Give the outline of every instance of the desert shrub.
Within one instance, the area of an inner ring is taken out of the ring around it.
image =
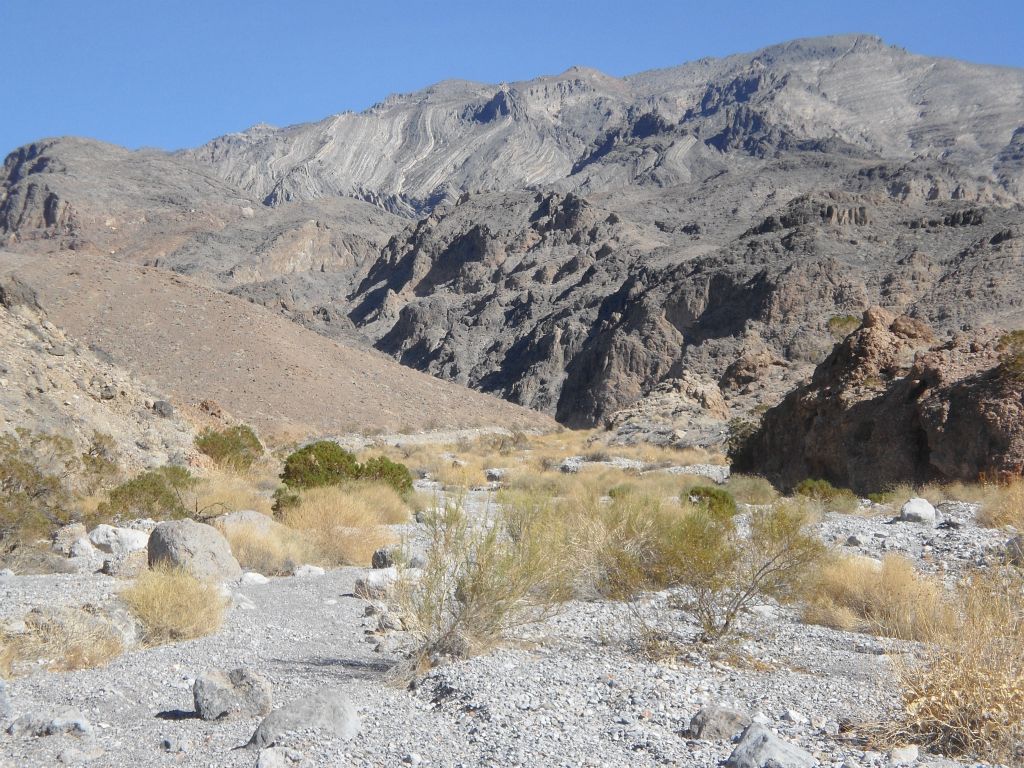
[[[800,482],[794,489],[795,494],[821,503],[831,510],[844,513],[851,513],[856,511],[859,505],[857,496],[849,489],[836,487],[826,480],[822,479],[812,479],[808,478]]]
[[[182,467],[168,465],[143,472],[111,490],[106,501],[99,504],[97,510],[100,516],[107,519],[126,519],[144,517],[159,519],[169,519],[185,517],[195,512],[194,508],[190,508],[186,494],[197,485],[197,481],[188,470]]]
[[[401,494],[410,494],[413,489],[413,477],[406,466],[381,455],[367,460],[359,465],[358,474],[359,479],[374,483],[378,483],[389,486]]]
[[[997,344],[997,349],[999,353],[999,360],[998,373],[1005,379],[1016,382],[1024,381],[1024,330],[1016,330],[1007,333],[1000,337]]]
[[[804,621],[847,631],[867,632],[909,640],[927,640],[946,627],[952,618],[944,589],[937,580],[919,575],[910,561],[895,555],[889,555],[881,562],[865,557],[839,557],[826,564],[808,583]]]
[[[426,567],[417,581],[400,582],[393,596],[406,627],[417,641],[414,663],[418,666],[429,666],[446,657],[463,658],[483,652],[497,644],[514,629],[540,619],[558,603],[551,595],[559,588],[564,561],[550,556],[550,541],[544,534],[547,528],[528,515],[507,519],[500,513],[481,524],[473,524],[457,505],[450,504],[429,521],[430,537]]]
[[[196,438],[195,443],[197,449],[210,457],[220,466],[236,470],[245,470],[252,466],[254,462],[264,454],[263,446],[255,433],[248,425],[240,424],[220,430],[207,428]]]
[[[679,561],[673,581],[692,590],[694,595],[691,609],[700,624],[704,640],[716,641],[730,633],[741,611],[756,601],[771,597],[788,600],[799,590],[807,576],[823,557],[824,547],[815,535],[806,530],[811,518],[805,506],[791,503],[781,503],[767,509],[754,511],[750,516],[748,534],[740,535],[732,519],[712,516],[700,508],[684,517],[679,536]]]
[[[759,476],[739,474],[732,474],[726,484],[725,487],[738,502],[754,505],[769,505],[778,499],[779,493],[767,479]]]
[[[359,465],[354,454],[346,450],[333,441],[318,441],[295,451],[286,458],[280,480],[293,489],[305,489],[338,484],[358,478]]]
[[[903,694],[904,714],[891,735],[900,740],[913,740],[940,754],[966,757],[982,761],[1021,765],[1024,754],[1024,616],[1022,605],[1024,578],[1019,571],[1010,570],[976,574],[959,588],[953,600],[954,618],[939,635],[922,648],[919,660],[894,665]]]
[[[69,607],[53,609],[33,610],[24,617],[25,630],[15,635],[0,635],[0,677],[10,677],[41,663],[48,671],[70,671],[103,666],[124,651],[122,637],[109,622],[83,609]]]
[[[222,623],[227,604],[217,585],[199,580],[183,569],[164,566],[158,566],[145,572],[129,587],[120,593],[121,598],[142,625],[144,641],[150,645],[181,641],[208,635],[218,630]]]
[[[221,527],[233,554],[243,568],[269,576],[291,575],[297,566],[317,560],[317,553],[310,541],[300,533],[282,525],[265,529],[254,525],[235,524]]]
[[[636,483],[627,482],[614,485],[608,491],[608,496],[612,499],[620,499],[639,492],[639,487]]]
[[[832,335],[838,339],[842,339],[854,332],[861,326],[861,318],[854,315],[837,315],[830,318],[827,323],[828,330]]]
[[[390,523],[408,519],[408,510],[390,487],[355,484],[347,486],[325,486],[302,491],[296,504],[283,510],[279,518],[288,526],[302,533],[311,543],[317,562],[327,566],[350,565],[368,566],[374,551],[395,541],[395,537],[385,526]],[[392,496],[388,503],[381,503],[388,493]]]
[[[0,539],[8,546],[21,540],[44,537],[53,529],[72,520],[71,504],[73,495],[67,479],[77,470],[79,460],[69,439],[58,436],[35,433],[21,429],[13,433],[0,434]]]
[[[247,477],[228,472],[213,471],[196,480],[182,496],[185,504],[192,516],[206,518],[240,510],[254,510],[267,515],[272,514],[271,499],[255,488]]]
[[[99,489],[112,483],[119,475],[119,456],[114,438],[108,434],[94,431],[85,452],[81,456],[83,480],[81,490],[86,494],[94,493]]]
[[[413,479],[407,467],[384,456],[370,458],[361,464],[353,454],[332,441],[319,441],[296,451],[287,457],[280,480],[290,489],[295,490],[342,484],[358,480],[386,484],[403,494],[412,493]],[[278,503],[277,508],[288,503],[286,499]],[[283,490],[282,495],[289,493]]]
[[[982,525],[995,528],[1012,525],[1019,529],[1024,529],[1024,480],[1017,479],[1003,485],[992,485],[986,486],[983,494],[974,500],[982,502],[978,515],[978,522]]]
[[[683,497],[687,498],[692,503],[708,511],[713,517],[732,518],[738,511],[736,501],[728,491],[710,486],[703,485],[695,487],[683,492]]]

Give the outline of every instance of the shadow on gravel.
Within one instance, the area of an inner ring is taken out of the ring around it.
[[[315,657],[301,660],[287,659],[270,659],[269,662],[293,668],[297,666],[302,666],[325,670],[334,669],[343,677],[347,679],[379,679],[389,672],[394,666],[396,662],[386,660],[374,661],[328,657]]]
[[[159,712],[154,716],[159,719],[174,721],[193,719],[200,719],[200,715],[196,712],[177,709],[178,710],[168,710]]]

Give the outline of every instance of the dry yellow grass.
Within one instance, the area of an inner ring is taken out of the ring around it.
[[[1003,527],[1011,525],[1019,529],[1024,529],[1024,480],[1015,480],[1005,485],[999,486],[989,486],[986,498],[981,501],[982,505],[978,515],[978,523],[990,527]]]
[[[243,568],[254,571],[267,576],[292,574],[297,566],[315,561],[318,555],[312,543],[301,533],[280,524],[271,528],[263,530],[254,525],[234,525],[221,528],[230,545],[233,554]]]
[[[129,587],[120,593],[121,598],[142,625],[144,642],[153,645],[192,639],[216,632],[222,624],[227,603],[216,585],[202,581],[180,568],[159,566],[145,572]]]
[[[208,472],[198,483],[195,488],[187,492],[185,502],[190,511],[196,509],[204,516],[213,516],[240,510],[251,509],[268,515],[272,514],[272,500],[266,495],[260,492],[247,475],[218,470]]]
[[[891,740],[913,740],[941,754],[963,756],[985,761],[1024,765],[1024,609],[1021,602],[1024,574],[1011,568],[1001,572],[979,573],[960,586],[954,598],[954,620],[924,648],[918,661],[897,662],[894,667],[903,691],[904,716],[887,734]]]
[[[737,502],[754,505],[766,505],[775,502],[779,497],[779,493],[769,481],[759,476],[739,474],[732,474],[723,488],[733,495]]]
[[[28,667],[41,664],[49,671],[70,671],[103,666],[124,651],[122,639],[115,629],[106,621],[78,607],[43,611],[34,611],[25,616],[26,631],[16,635],[0,636],[0,677],[11,677]]]
[[[409,509],[392,489],[378,485],[353,484],[345,487],[330,486],[305,490],[300,495],[299,504],[284,511],[282,519],[285,524],[306,536],[316,552],[318,561],[326,565],[369,565],[374,550],[396,541],[386,525],[408,521]]]
[[[938,581],[919,574],[907,559],[890,554],[881,562],[869,558],[840,556],[823,568],[808,586],[807,603],[804,614],[805,621],[847,631],[869,632],[907,640],[928,640],[948,626],[952,618],[945,591]]]

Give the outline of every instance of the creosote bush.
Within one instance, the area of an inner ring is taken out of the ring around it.
[[[207,428],[196,438],[195,443],[197,449],[210,457],[220,466],[238,471],[247,469],[264,454],[264,449],[258,437],[248,425],[240,424],[220,430]]]
[[[727,491],[707,485],[692,488],[682,493],[692,503],[706,510],[715,517],[725,517],[730,518],[738,512],[735,498]]]
[[[195,487],[198,481],[188,470],[182,467],[168,465],[144,472],[111,490],[106,501],[99,504],[96,512],[105,519],[127,519],[145,517],[156,519],[174,519],[188,516],[196,511],[189,508],[186,494]]]
[[[412,476],[406,466],[382,456],[371,458],[361,464],[353,454],[332,441],[318,441],[287,456],[281,478],[287,489],[279,490],[277,508],[284,508],[295,499],[291,496],[296,490],[338,485],[359,480],[382,483],[390,486],[401,494],[411,493],[413,486]]]
[[[227,603],[216,585],[199,580],[183,569],[161,565],[146,571],[129,587],[120,593],[121,598],[142,625],[145,643],[151,645],[182,641],[208,635],[218,630],[222,623]]]

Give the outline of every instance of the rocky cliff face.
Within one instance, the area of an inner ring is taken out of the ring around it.
[[[0,182],[0,234],[8,248],[32,254],[71,249],[172,269],[270,308],[322,334],[374,346],[407,364],[549,413],[570,426],[594,425],[686,371],[721,382],[728,406],[737,414],[770,406],[824,358],[850,318],[875,304],[926,321],[940,337],[981,325],[1024,327],[1024,190],[1024,72],[916,56],[865,36],[796,41],[761,51],[618,79],[581,69],[500,87],[454,81],[388,99],[368,111],[281,130],[262,125],[183,153],[134,152],[73,138],[40,142],[9,155]]]
[[[867,493],[901,482],[998,479],[1024,471],[1024,381],[1005,365],[999,334],[984,330],[972,336],[961,334],[938,346],[929,327],[919,321],[874,307],[865,313],[862,327],[845,339],[814,372],[810,380],[765,414],[762,423],[739,456],[739,467],[764,474],[785,487],[807,478],[820,478]]]

